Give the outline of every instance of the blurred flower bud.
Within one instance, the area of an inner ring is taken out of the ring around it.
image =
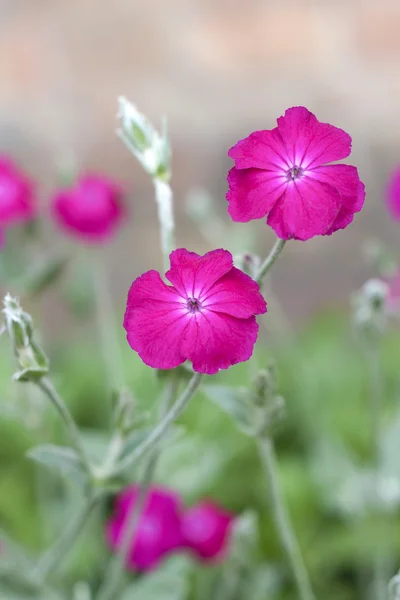
[[[387,283],[379,279],[371,279],[364,284],[361,289],[354,297],[354,310],[353,317],[356,328],[362,333],[370,338],[374,338],[380,335],[385,331],[387,320],[386,300],[389,294],[389,287]]]
[[[267,369],[263,369],[259,371],[253,381],[252,388],[252,396],[253,402],[257,408],[257,421],[255,425],[257,434],[269,433],[282,419],[284,413],[285,403],[283,398],[277,394],[277,385],[274,365],[270,365]]]
[[[13,348],[20,370],[14,374],[13,379],[20,381],[27,381],[40,379],[48,373],[48,359],[38,344],[33,339],[33,325],[32,320],[29,314],[24,312],[17,299],[13,298],[8,294],[4,297],[4,305],[3,312],[5,319],[5,326],[10,338]]]
[[[258,256],[248,252],[235,256],[234,261],[234,265],[248,275],[254,279],[258,270],[260,266],[261,262],[260,258]]]
[[[118,114],[121,124],[121,128],[119,132],[122,139],[147,172],[154,178],[161,179],[168,182],[170,178],[170,149],[165,127],[162,136],[158,133],[144,115],[137,110],[137,108],[124,97],[119,97],[119,110]]]

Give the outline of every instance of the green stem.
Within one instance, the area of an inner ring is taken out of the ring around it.
[[[158,218],[160,226],[161,244],[161,248],[163,260],[164,272],[168,270],[170,265],[169,260],[169,255],[175,249],[174,234],[173,198],[172,190],[168,182],[162,180],[162,179],[155,177],[153,180],[155,192],[155,197],[158,210]]]
[[[136,463],[140,458],[153,448],[154,445],[160,441],[167,432],[174,421],[180,416],[199,387],[202,379],[202,374],[195,372],[186,388],[166,415],[164,419],[156,426],[142,444],[137,447],[131,454],[121,461],[114,474],[119,475]]]
[[[128,514],[124,530],[120,549],[118,553],[112,560],[106,574],[103,587],[101,588],[98,596],[98,600],[112,600],[117,592],[121,581],[123,572],[128,561],[129,554],[133,543],[135,531],[137,527],[146,502],[147,495],[153,480],[160,453],[158,446],[154,445],[151,453],[145,466],[138,499],[133,505]],[[163,418],[170,408],[173,401],[176,395],[179,383],[178,379],[173,379],[166,390],[166,394],[161,406],[161,417]]]
[[[43,377],[34,383],[42,390],[49,399],[60,415],[68,430],[71,440],[76,451],[79,456],[82,463],[88,474],[92,474],[92,468],[87,458],[78,429],[66,405],[58,394],[51,381],[47,377]]]
[[[96,317],[104,363],[106,369],[109,387],[111,391],[120,388],[124,383],[123,363],[121,350],[117,334],[117,329],[115,324],[113,303],[111,298],[103,261],[100,256],[95,256],[92,262],[93,278],[96,300]]]
[[[74,517],[55,543],[43,556],[40,560],[35,570],[36,575],[42,582],[59,567],[65,557],[71,549],[81,532],[86,523],[88,518],[102,496],[99,492],[97,495],[92,495],[84,504],[81,509]]]
[[[381,428],[381,416],[383,400],[383,385],[381,367],[378,347],[375,345],[371,348],[367,348],[367,356],[370,378],[370,407],[371,429],[371,447],[372,461],[374,476],[374,482],[377,516],[381,515],[380,504],[380,450]],[[373,596],[374,600],[385,600],[387,593],[387,581],[389,577],[385,563],[381,546],[377,544],[375,550],[373,565]]]
[[[309,579],[302,557],[298,542],[285,506],[283,500],[278,481],[276,458],[273,442],[268,436],[258,437],[258,447],[269,489],[271,507],[276,527],[283,547],[286,553],[298,591],[301,600],[314,600],[314,596]]]
[[[269,254],[261,265],[256,275],[255,280],[261,286],[262,281],[279,256],[283,249],[287,241],[282,239],[278,238],[277,239]]]

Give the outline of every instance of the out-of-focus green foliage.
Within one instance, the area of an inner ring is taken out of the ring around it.
[[[385,379],[384,436],[382,440],[383,489],[386,494],[386,516],[377,523],[365,507],[368,485],[368,461],[370,453],[369,377],[364,358],[347,320],[340,315],[324,314],[317,317],[301,331],[286,341],[272,339],[272,346],[259,348],[255,359],[205,381],[206,385],[231,386],[235,389],[246,384],[259,368],[267,367],[272,356],[276,364],[279,390],[286,402],[286,417],[276,434],[281,484],[316,592],[323,600],[347,600],[359,598],[370,576],[374,550],[378,537],[387,555],[388,580],[400,565],[400,523],[397,490],[400,486],[400,373],[398,367],[400,352],[400,332],[394,329],[384,338],[382,361]],[[208,495],[237,514],[252,512],[258,516],[259,528],[252,564],[238,568],[228,562],[220,568],[218,582],[215,568],[200,566],[191,569],[188,592],[180,583],[178,599],[202,600],[215,585],[222,585],[230,567],[240,579],[241,598],[227,593],[226,600],[263,600],[267,598],[292,599],[296,598],[266,502],[267,491],[253,440],[237,429],[231,417],[200,390],[181,420],[182,430],[173,436],[164,451],[157,471],[157,481],[180,490],[188,504]],[[8,341],[3,336],[0,340],[0,525],[8,535],[34,553],[48,546],[62,529],[79,501],[77,490],[52,471],[26,457],[28,450],[37,444],[66,443],[57,416],[33,385],[11,382],[13,367]],[[101,357],[95,338],[86,337],[69,346],[55,346],[50,353],[55,384],[68,403],[85,436],[85,443],[94,457],[100,459],[108,441],[111,405]],[[108,555],[103,539],[103,524],[107,515],[104,507],[93,514],[86,529],[57,578],[65,587],[85,578],[95,589],[101,578]],[[163,381],[126,346],[120,331],[126,379],[140,411],[155,413],[156,404]],[[179,563],[178,574],[167,571],[141,587],[147,590],[173,580],[184,567]]]

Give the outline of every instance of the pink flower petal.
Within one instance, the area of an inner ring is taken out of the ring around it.
[[[308,169],[325,163],[339,160],[348,157],[351,151],[351,137],[343,130],[326,123],[320,123],[313,114],[304,107],[298,106],[286,110],[285,115],[278,119],[278,128],[283,140],[291,165],[296,165]]]
[[[20,222],[25,222],[33,219],[37,211],[36,203],[34,197],[34,187],[32,182],[17,167],[8,157],[0,157],[0,226],[7,226]]]
[[[216,562],[222,559],[226,554],[229,547],[229,539],[232,526],[234,520],[234,516],[210,501],[204,501],[190,509],[184,514],[182,522],[182,532],[184,545],[191,549],[200,557],[206,561]]]
[[[235,364],[247,360],[252,356],[254,345],[257,339],[258,327],[255,317],[251,317],[247,319],[238,319],[229,315],[207,311],[203,313],[198,313],[190,319],[190,325],[186,333],[183,352],[192,362],[194,371],[211,375],[222,369],[226,369]]]
[[[388,208],[390,212],[394,219],[400,220],[400,167],[397,167],[391,176],[389,182],[387,192],[387,202]]]
[[[254,132],[246,138],[241,140],[233,147],[228,151],[228,156],[234,160],[237,169],[257,168],[275,171],[286,171],[292,166],[287,158],[285,146],[283,144],[281,136],[277,128],[270,130],[263,130]]]
[[[267,310],[266,302],[260,292],[259,285],[250,277],[238,269],[233,267],[230,271],[215,283],[209,290],[206,296],[202,300],[202,307],[213,311],[230,315],[234,317],[247,319],[252,316],[265,313]]]
[[[226,196],[229,206],[228,211],[233,220],[237,222],[244,222],[265,217],[279,198],[284,194],[287,184],[285,175],[275,171],[269,171],[251,168],[242,170],[233,167],[228,174],[228,178],[229,189]]]
[[[166,278],[170,281],[184,298],[188,298],[198,297],[231,269],[233,265],[232,255],[228,251],[221,249],[211,251],[202,256],[184,249],[179,249],[172,252],[170,256],[171,268],[166,274]]]
[[[289,184],[283,198],[277,202],[269,214],[267,222],[281,239],[290,239],[307,240],[316,235],[325,235],[332,226],[339,212],[341,205],[341,198],[338,190],[325,183],[316,181],[308,177],[302,177],[301,179]]]
[[[363,207],[365,196],[365,186],[360,180],[356,167],[348,165],[339,164],[337,165],[328,165],[314,168],[312,171],[308,172],[308,176],[316,180],[324,182],[337,189],[341,196],[343,208],[355,212],[360,211]]]

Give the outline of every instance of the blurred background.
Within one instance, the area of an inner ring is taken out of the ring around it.
[[[9,154],[37,183],[43,217],[43,238],[21,262],[17,245],[7,247],[4,257],[29,271],[29,262],[65,249],[66,241],[47,217],[49,197],[66,173],[96,170],[119,180],[126,186],[130,220],[113,243],[101,250],[101,259],[107,268],[126,382],[144,410],[152,406],[161,384],[128,348],[120,325],[128,287],[143,270],[161,267],[157,218],[151,181],[116,136],[117,96],[124,95],[157,125],[167,116],[173,156],[172,164],[178,244],[201,253],[221,245],[234,252],[254,250],[265,256],[274,238],[263,222],[234,226],[228,220],[225,198],[229,148],[253,130],[274,128],[276,119],[291,105],[304,105],[320,119],[347,130],[353,138],[353,152],[348,162],[357,166],[368,191],[365,206],[349,228],[330,237],[288,243],[271,278],[270,312],[262,321],[261,344],[254,361],[213,379],[212,384],[239,388],[273,357],[277,365],[279,388],[287,403],[287,420],[277,432],[281,482],[316,592],[325,600],[372,599],[370,583],[376,540],[385,550],[385,577],[390,578],[400,566],[400,427],[398,362],[400,335],[394,326],[383,342],[384,410],[381,440],[384,516],[371,515],[369,502],[371,447],[370,384],[367,364],[350,325],[350,295],[374,272],[365,257],[363,243],[373,238],[382,239],[395,256],[398,252],[399,224],[390,220],[383,203],[388,175],[400,161],[400,3],[396,1],[352,0],[321,1],[247,0],[0,0],[0,151]],[[218,390],[199,394],[183,421],[189,434],[166,451],[156,479],[180,491],[189,505],[207,495],[239,515],[251,510],[259,520],[255,553],[245,575],[259,587],[236,588],[248,600],[276,599],[283,600],[296,598],[265,500],[267,494],[254,445],[212,401]],[[65,441],[56,416],[36,390],[10,382],[14,368],[8,343],[2,337],[0,361],[0,527],[35,553],[49,545],[74,509],[76,494],[62,481],[28,461],[24,453],[36,443]],[[73,412],[95,457],[100,457],[109,438],[110,399],[102,353],[98,346],[88,262],[75,260],[54,288],[27,301],[52,360],[52,376]],[[96,589],[109,555],[101,531],[110,507],[104,507],[58,577],[66,587],[82,577]],[[206,226],[193,217],[207,204],[209,211]],[[85,252],[72,242],[69,248],[78,260]],[[189,600],[204,600],[193,593]]]
[[[113,290],[121,303],[133,276],[159,262],[157,230],[151,185],[115,135],[117,95],[125,95],[155,122],[167,115],[173,151],[173,179],[178,217],[179,243],[195,250],[207,250],[211,245],[196,233],[184,214],[185,199],[192,186],[203,186],[212,194],[219,212],[225,220],[226,173],[231,163],[226,152],[240,138],[257,129],[270,128],[288,106],[305,105],[321,119],[347,130],[353,136],[353,152],[348,162],[356,164],[367,187],[367,201],[350,230],[305,244],[291,244],[282,260],[276,286],[282,302],[293,317],[303,317],[320,305],[343,303],[348,291],[363,279],[363,264],[359,248],[363,238],[380,235],[396,247],[397,231],[382,209],[382,196],[387,175],[400,158],[400,121],[397,116],[400,99],[400,4],[394,0],[309,1],[169,0],[84,0],[0,0],[0,17],[0,148],[10,152],[41,183],[44,210],[46,205],[46,190],[56,183],[58,167],[74,160],[78,169],[96,168],[120,178],[131,191],[131,225],[107,257],[114,265],[124,261],[124,268],[113,269]],[[264,252],[272,237],[261,222],[255,227]],[[310,281],[313,286],[312,298],[308,293]]]

